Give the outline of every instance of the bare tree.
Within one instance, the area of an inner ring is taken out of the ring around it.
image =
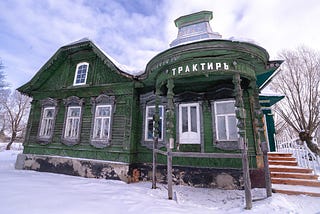
[[[23,95],[17,91],[13,91],[7,98],[0,99],[0,104],[3,106],[4,110],[8,123],[11,134],[10,140],[5,149],[10,150],[12,144],[16,139],[19,133],[23,132],[26,126],[26,119],[28,115],[30,108],[30,103],[31,99],[27,96]]]
[[[8,86],[10,85],[5,81],[5,77],[4,68],[5,68],[0,58],[0,99],[6,99],[7,96],[9,92]],[[4,132],[6,124],[6,120],[5,113],[3,106],[0,105],[0,138],[5,138],[5,134]]]
[[[10,85],[5,81],[5,77],[4,68],[5,68],[3,64],[1,58],[0,60],[0,91],[4,90]]]
[[[272,86],[273,90],[282,93],[286,97],[276,106],[275,110],[283,119],[287,125],[291,127],[293,131],[297,134],[302,141],[306,141],[309,148],[316,154],[320,155],[320,147],[312,142],[312,137],[320,123],[320,106],[319,104],[320,100],[319,96],[320,88],[320,53],[306,47],[300,47],[295,50],[281,52],[280,57],[285,60],[278,75],[274,79]]]

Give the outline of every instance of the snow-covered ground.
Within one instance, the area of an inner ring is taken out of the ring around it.
[[[235,190],[226,190],[186,187],[187,186],[174,186],[176,200],[167,200],[167,193],[166,186],[158,184],[159,189],[153,190],[150,182],[143,182],[131,184],[126,184],[120,181],[93,179],[56,174],[14,169],[14,165],[17,155],[22,150],[5,151],[0,144],[0,213],[7,214],[89,214],[100,214],[112,213],[116,214],[129,213],[167,214],[192,213],[198,214],[213,213],[270,213],[274,214],[295,213],[311,214],[320,213],[320,198],[305,196],[290,196],[282,194],[273,194],[272,197],[265,199],[265,189],[256,189],[252,190],[253,198],[263,200],[254,200],[252,210],[245,210],[244,192]]]

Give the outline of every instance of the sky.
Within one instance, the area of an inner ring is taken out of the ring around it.
[[[279,59],[278,54],[283,50],[292,50],[302,45],[315,49],[320,50],[319,22],[320,18],[320,2],[315,0],[218,0],[71,0],[0,0],[0,60],[5,67],[6,81],[10,83],[12,88],[17,88],[30,80],[60,47],[84,38],[89,38],[105,52],[121,64],[125,65],[137,72],[143,71],[148,61],[157,54],[169,48],[169,44],[176,38],[178,31],[174,24],[174,20],[184,15],[204,10],[213,11],[213,18],[210,23],[214,32],[219,32],[224,40],[232,38],[251,40],[268,51],[271,59]]]

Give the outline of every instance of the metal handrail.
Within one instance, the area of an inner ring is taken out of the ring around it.
[[[276,137],[276,148],[277,152],[291,153],[297,160],[299,166],[312,169],[314,174],[320,175],[320,160],[319,156],[313,153],[308,147],[305,141],[301,142],[299,138],[294,138],[284,137],[286,138],[278,139]]]

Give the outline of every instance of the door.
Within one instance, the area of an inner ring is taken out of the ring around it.
[[[188,103],[186,104],[180,104],[179,107],[179,143],[182,144],[200,144],[200,123],[199,104],[197,103]]]

